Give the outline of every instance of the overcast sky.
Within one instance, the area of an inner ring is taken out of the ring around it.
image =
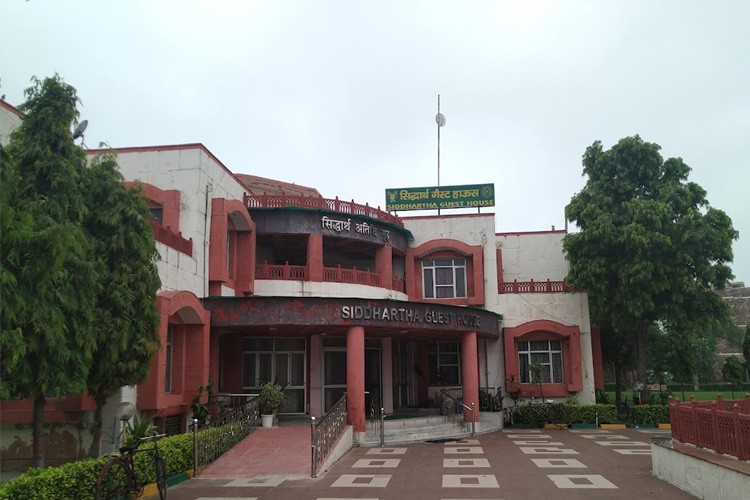
[[[661,144],[664,157],[681,157],[692,169],[690,179],[706,188],[711,205],[727,212],[741,236],[734,246],[736,279],[750,283],[750,2],[693,1],[689,2],[544,2],[188,1],[0,0],[0,91],[12,105],[22,104],[31,76],[43,77],[58,73],[79,91],[81,118],[90,120],[84,141],[91,148],[104,141],[115,148],[201,142],[231,170],[316,187],[323,195],[385,206],[385,188],[437,186],[437,94],[447,122],[441,133],[440,185],[495,183],[496,207],[498,232],[542,230],[565,226],[564,207],[583,186],[581,155],[597,139],[608,149],[622,137],[639,134],[644,140]]]

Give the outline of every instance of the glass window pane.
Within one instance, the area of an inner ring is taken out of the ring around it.
[[[444,287],[436,287],[436,294],[437,298],[453,298],[454,296],[453,289],[452,285],[447,287],[443,286]]]
[[[288,370],[289,356],[286,352],[282,354],[276,354],[275,357],[276,366],[275,367],[275,382],[283,386],[287,385],[289,381],[288,378]]]
[[[243,339],[243,350],[248,351],[273,351],[273,339],[263,338],[256,338],[251,337]]]
[[[548,341],[544,340],[545,341],[532,341],[530,342],[531,350],[534,351],[547,351],[549,346]]]
[[[550,341],[550,350],[559,351],[561,350],[561,341],[557,340],[552,340],[554,341]]]
[[[290,384],[293,386],[304,386],[305,374],[305,370],[304,366],[305,358],[304,353],[296,353],[292,355],[291,378]]]
[[[259,386],[263,383],[268,382],[273,380],[272,361],[272,355],[269,353],[261,353],[257,355],[257,361],[259,365],[259,369],[257,385]]]
[[[256,378],[256,354],[245,354],[243,357],[243,387],[257,387]]]
[[[439,363],[442,365],[450,364],[457,365],[458,363],[458,355],[456,354],[440,354],[439,359]]]
[[[346,369],[346,351],[325,351],[324,357],[325,367],[325,385],[343,384],[347,384]]]
[[[461,258],[457,259],[455,259],[453,260],[454,264],[454,266],[459,267],[464,267],[465,265],[465,259]]]
[[[325,336],[323,339],[323,345],[326,347],[346,347],[346,339],[341,337],[335,337]]]
[[[305,339],[275,339],[275,351],[305,351]]]
[[[435,261],[435,265],[441,267],[449,267],[449,268],[453,266],[453,260],[451,259],[436,259]]]
[[[439,351],[442,353],[459,353],[459,346],[458,342],[441,342],[439,345]]]
[[[457,385],[460,383],[459,376],[459,370],[458,366],[443,366],[441,368],[444,379],[443,384],[450,385]]]
[[[431,260],[424,260],[423,263],[423,268],[428,267],[433,267],[434,265],[434,261],[430,259]]]
[[[436,285],[453,285],[453,268],[437,268],[436,273],[435,281]]]
[[[433,273],[431,269],[424,269],[423,273],[424,279],[424,298],[434,298],[434,290]]]
[[[280,410],[280,413],[304,413],[304,389],[286,389],[285,391],[285,397],[284,404]]]
[[[530,383],[529,370],[528,354],[520,354],[519,357],[519,363],[521,383]]]
[[[561,353],[552,353],[552,358],[553,382],[558,383],[562,383],[563,381],[562,361],[562,357]]]
[[[532,352],[531,355],[531,363],[549,363],[549,354],[547,353]]]
[[[456,294],[455,292],[456,297],[466,297],[465,270],[464,268],[457,268],[456,271],[456,277],[455,275],[456,283]]]
[[[528,351],[529,349],[529,342],[527,341],[522,341],[520,342],[519,343],[519,351]]]

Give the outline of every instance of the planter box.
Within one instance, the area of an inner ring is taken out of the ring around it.
[[[598,428],[598,425],[594,423],[575,423],[571,424],[570,428],[575,429],[594,429]]]
[[[600,428],[603,429],[625,429],[627,425],[623,424],[600,424]]]
[[[657,428],[662,429],[671,429],[671,423],[658,423],[657,426]]]
[[[558,423],[560,424],[552,423],[546,423],[543,428],[546,429],[552,429],[563,430],[568,428],[568,424],[564,423]]]
[[[657,425],[653,424],[630,424],[629,423],[628,428],[641,429],[655,429]]]

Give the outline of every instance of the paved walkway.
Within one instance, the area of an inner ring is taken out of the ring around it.
[[[689,499],[693,497],[651,475],[650,439],[657,434],[668,435],[669,431],[625,429],[619,430],[506,430],[478,436],[474,439],[436,443],[418,443],[389,447],[359,447],[353,449],[324,474],[315,479],[309,478],[309,426],[260,429],[240,445],[244,451],[234,449],[199,477],[169,488],[169,500],[278,499],[308,500],[365,498],[385,500],[420,499],[504,500],[569,499]],[[271,448],[254,448],[254,443],[273,441]],[[289,441],[296,432],[300,441],[292,446]]]
[[[270,428],[258,428],[251,435],[204,469],[199,476],[200,479],[226,479],[262,477],[272,475],[283,475],[287,477],[311,477],[311,432],[310,425],[302,425],[286,425]]]

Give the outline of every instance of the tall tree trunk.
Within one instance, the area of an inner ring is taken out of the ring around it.
[[[613,362],[614,367],[615,383],[615,406],[619,405],[622,400],[622,363],[617,360]]]
[[[638,330],[636,336],[637,375],[638,379],[636,383],[641,383],[643,388],[640,392],[640,403],[648,404],[650,397],[648,386],[647,365],[647,336],[648,326],[645,322]]]
[[[32,444],[33,452],[32,467],[44,468],[44,435],[43,431],[44,427],[44,409],[46,402],[44,394],[40,393],[35,396],[33,404]]]
[[[102,419],[103,409],[107,399],[107,395],[103,394],[95,394],[94,398],[96,405],[94,414],[92,442],[88,454],[90,458],[95,458],[99,456],[100,452],[100,446],[102,431]]]

